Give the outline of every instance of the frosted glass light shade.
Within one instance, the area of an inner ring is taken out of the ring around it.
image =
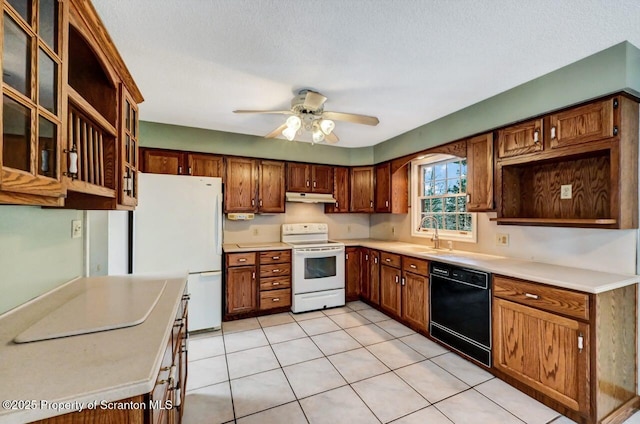
[[[317,127],[313,129],[312,136],[313,141],[317,143],[323,141],[325,137],[325,134]]]
[[[295,132],[296,131],[301,127],[301,118],[295,115],[291,115],[286,121],[286,123],[287,127]]]
[[[335,124],[334,121],[326,119],[321,119],[319,125],[321,130],[325,135],[329,135],[333,130],[335,128]]]
[[[295,137],[297,131],[298,130],[291,127],[286,127],[282,132],[282,134],[287,140],[292,141]]]

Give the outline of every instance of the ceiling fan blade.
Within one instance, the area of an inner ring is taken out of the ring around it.
[[[355,114],[338,112],[326,111],[322,113],[323,118],[334,120],[343,121],[360,124],[375,126],[379,123],[379,119],[377,117]]]
[[[313,111],[320,109],[327,99],[326,97],[316,92],[311,91],[307,91],[303,105],[306,110]]]
[[[288,127],[287,126],[286,123],[285,123],[274,130],[270,133],[265,136],[265,138],[274,138],[281,134],[284,129]]]
[[[330,144],[334,144],[338,142],[339,140],[338,136],[334,133],[336,132],[331,132],[331,133],[325,136],[325,141]]]
[[[285,114],[290,115],[294,113],[290,110],[234,110],[233,113],[244,114],[248,113],[257,114]]]

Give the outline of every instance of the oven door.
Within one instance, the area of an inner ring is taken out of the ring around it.
[[[336,247],[298,248],[294,249],[294,253],[292,261],[293,271],[292,285],[294,294],[314,292],[327,290],[345,288],[345,275],[344,271],[345,265],[344,246]]]

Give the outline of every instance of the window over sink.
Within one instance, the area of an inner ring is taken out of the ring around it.
[[[433,237],[435,233],[434,225],[437,221],[438,235],[441,239],[471,242],[477,242],[476,214],[467,211],[467,162],[465,158],[441,154],[435,154],[412,161],[411,183],[412,209],[412,237]],[[430,215],[434,219],[427,219]]]

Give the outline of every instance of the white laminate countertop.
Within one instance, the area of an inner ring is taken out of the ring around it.
[[[31,301],[0,316],[0,400],[32,401],[29,406],[36,408],[0,409],[0,423],[23,423],[67,413],[93,402],[111,402],[151,392],[155,385],[161,362],[186,283],[186,276],[131,276],[82,278],[73,280]],[[162,294],[146,319],[141,324],[125,328],[35,342],[18,344],[12,341],[16,336],[64,304],[85,292],[96,282],[149,281],[149,279],[166,281]]]
[[[244,243],[226,243],[222,246],[225,253],[238,253],[254,251],[286,250],[291,250],[291,245],[285,243],[279,242],[248,242]]]
[[[428,246],[403,242],[368,239],[338,239],[347,246],[360,246],[405,255],[467,267],[512,277],[595,294],[638,283],[640,280],[640,276],[636,275],[609,273],[524,260],[455,250],[451,251],[445,249],[433,250]]]

